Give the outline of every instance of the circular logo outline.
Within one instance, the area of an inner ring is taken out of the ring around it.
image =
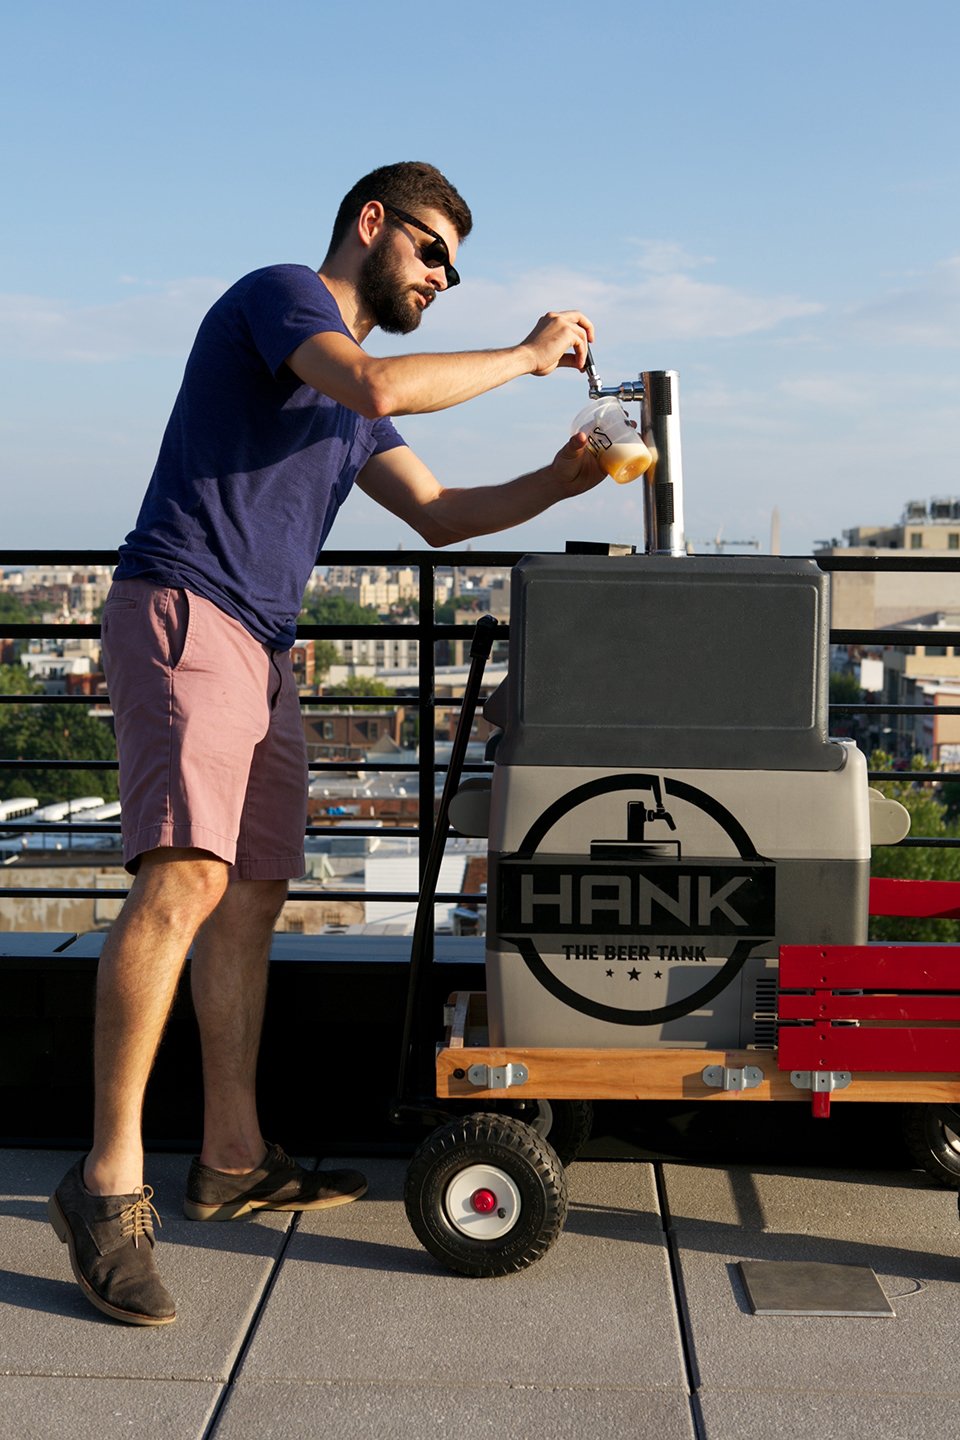
[[[764,939],[738,940],[719,972],[692,994],[671,1004],[644,1010],[626,1010],[583,996],[550,971],[530,937],[519,937],[513,941],[528,969],[541,986],[564,1004],[590,1017],[621,1025],[644,1026],[667,1023],[700,1008],[729,985],[741,970],[751,952]],[[587,800],[621,790],[651,788],[653,781],[662,782],[659,775],[637,773],[629,775],[606,776],[586,782],[553,802],[533,823],[514,854],[522,858],[533,858],[540,842],[559,819]],[[716,821],[736,847],[741,860],[762,859],[741,823],[714,797],[683,781],[662,777],[663,794],[687,801]]]

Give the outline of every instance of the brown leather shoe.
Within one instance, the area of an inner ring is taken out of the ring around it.
[[[151,1202],[154,1191],[146,1185],[129,1195],[99,1197],[88,1192],[83,1181],[83,1159],[68,1172],[48,1203],[48,1217],[59,1239],[68,1246],[72,1269],[84,1295],[96,1308],[115,1319],[135,1325],[159,1325],[171,1323],[177,1317],[174,1302],[160,1280],[153,1255],[154,1245],[153,1221],[160,1219]]]
[[[234,1175],[202,1165],[197,1157],[193,1159],[188,1178],[183,1214],[193,1220],[230,1220],[261,1209],[277,1211],[319,1210],[347,1203],[360,1197],[367,1189],[367,1180],[360,1172],[352,1170],[308,1171],[286,1155],[279,1145],[270,1145],[260,1166],[245,1174]]]

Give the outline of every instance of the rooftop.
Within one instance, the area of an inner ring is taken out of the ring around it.
[[[852,1134],[838,1115],[819,1133],[838,1136],[811,1166],[810,1129],[798,1120],[774,1141],[771,1128],[752,1146],[758,1160],[726,1163],[651,1151],[609,1135],[591,1141],[591,1156],[570,1166],[571,1208],[564,1233],[541,1262],[507,1280],[466,1280],[442,1270],[415,1240],[402,1206],[405,1159],[379,1156],[365,1162],[371,1189],[361,1202],[329,1212],[199,1227],[177,1213],[189,1157],[171,1154],[152,1157],[148,1172],[164,1221],[160,1239],[164,1278],[179,1302],[177,1324],[157,1330],[128,1328],[100,1316],[83,1300],[46,1218],[46,1198],[75,1156],[51,1150],[0,1151],[0,1236],[5,1269],[0,1306],[0,1436],[107,1440],[134,1433],[181,1440],[254,1440],[287,1436],[421,1440],[425,1436],[563,1437],[644,1440],[761,1440],[791,1432],[848,1440],[952,1435],[960,1429],[960,1393],[951,1338],[960,1319],[956,1198],[903,1168],[852,1168],[890,1162],[872,1125]],[[872,1269],[895,1313],[889,1318],[753,1315],[738,1268],[739,1261],[805,1262]],[[739,1103],[713,1136],[735,1156],[749,1150]]]

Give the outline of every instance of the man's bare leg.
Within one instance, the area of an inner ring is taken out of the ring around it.
[[[88,1190],[99,1195],[132,1194],[143,1182],[141,1119],[144,1093],[188,949],[195,934],[220,901],[228,884],[228,865],[201,850],[169,848],[144,854],[127,900],[104,945],[98,969],[95,1038],[95,1101],[94,1142],[86,1162],[83,1179]]]
[[[200,1163],[219,1171],[242,1174],[261,1164],[267,1147],[259,1127],[256,1099],[256,1072],[266,993],[269,953],[273,929],[287,894],[287,881],[240,880],[230,884],[221,900],[196,937],[191,965],[191,986],[201,1036],[205,1103],[203,1144]]]

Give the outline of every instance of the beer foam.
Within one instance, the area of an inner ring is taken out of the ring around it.
[[[653,462],[653,455],[640,440],[634,443],[617,442],[597,456],[603,469],[619,484],[625,484],[643,475]]]

